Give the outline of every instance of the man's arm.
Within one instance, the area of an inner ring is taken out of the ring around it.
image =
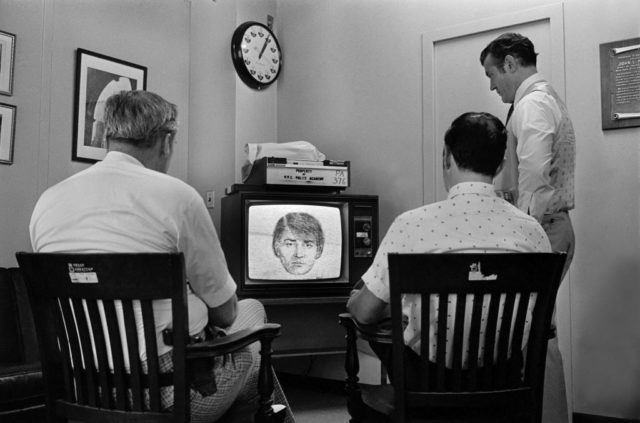
[[[385,311],[388,304],[377,297],[368,289],[365,284],[361,289],[352,291],[352,294],[347,303],[347,309],[355,318],[359,322],[363,324],[376,324],[386,316]]]
[[[553,194],[554,189],[551,183],[551,165],[553,154],[552,150],[557,118],[552,107],[541,102],[527,101],[522,104],[522,109],[516,118],[515,131],[518,142],[517,149],[519,164],[519,177],[518,186],[519,190],[518,207],[538,220],[541,221]]]
[[[217,307],[208,308],[209,323],[215,326],[222,328],[226,328],[230,326],[235,320],[237,316],[237,298],[234,294],[229,300]]]

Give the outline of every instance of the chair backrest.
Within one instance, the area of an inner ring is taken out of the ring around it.
[[[86,254],[39,253],[16,253],[27,286],[39,342],[46,389],[47,412],[51,421],[57,416],[85,421],[186,421],[189,417],[185,362],[185,348],[188,330],[184,259],[182,254],[145,253]],[[173,338],[173,374],[160,376],[157,348],[156,329],[152,301],[170,298],[172,310]],[[161,413],[160,387],[167,379],[174,384],[174,413]],[[143,326],[148,372],[143,371],[143,364],[140,359],[138,329]]]
[[[427,407],[433,415],[435,409],[446,410],[450,415],[468,412],[475,416],[484,411],[497,414],[519,412],[527,414],[532,421],[540,421],[546,352],[550,325],[564,261],[565,253],[499,253],[471,254],[388,254],[392,317],[393,357],[396,421],[404,421],[409,415],[420,415]],[[420,295],[420,353],[416,370],[408,370],[403,331],[402,298],[410,294]],[[429,360],[435,353],[435,363]]]

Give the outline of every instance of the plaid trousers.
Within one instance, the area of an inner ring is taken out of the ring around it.
[[[215,422],[219,420],[234,422],[252,422],[254,413],[257,409],[259,398],[257,390],[258,374],[260,362],[259,349],[261,345],[257,342],[235,352],[215,358],[214,369],[217,391],[212,395],[204,397],[192,388],[190,394],[191,421],[195,423]],[[266,314],[263,306],[258,300],[246,299],[238,302],[238,317],[226,333],[230,333],[264,323],[266,319]],[[274,404],[284,404],[287,408],[287,414],[285,418],[285,423],[293,423],[294,419],[283,391],[274,373],[274,391],[272,397]],[[170,410],[173,405],[173,386],[161,387],[161,404],[164,409]],[[172,351],[159,356],[159,365],[161,373],[173,371]]]

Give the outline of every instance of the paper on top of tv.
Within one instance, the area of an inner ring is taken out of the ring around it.
[[[326,156],[321,152],[312,144],[307,141],[291,141],[293,142],[275,143],[249,143],[245,144],[245,161],[242,167],[241,173],[243,182],[245,182],[249,176],[254,162],[264,157],[273,157],[284,158],[294,160],[321,161],[325,160]]]

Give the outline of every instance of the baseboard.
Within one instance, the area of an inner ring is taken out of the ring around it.
[[[609,417],[588,414],[578,413],[573,413],[573,422],[576,423],[640,423],[640,420],[632,419],[625,419]]]

